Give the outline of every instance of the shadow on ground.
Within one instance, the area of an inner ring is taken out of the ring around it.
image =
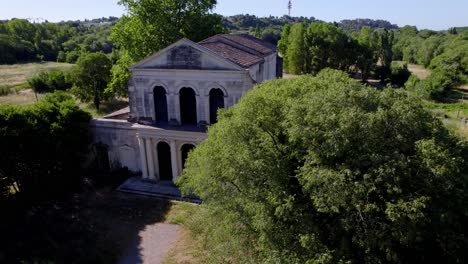
[[[2,235],[0,242],[0,263],[116,263],[128,248],[128,245],[134,244],[138,245],[141,239],[139,233],[148,225],[164,221],[167,213],[172,206],[171,202],[144,197],[120,193],[109,188],[96,191],[86,191],[59,202],[50,203],[22,212],[10,212],[6,215],[2,211],[2,220],[0,220],[0,231]],[[137,257],[133,263],[142,263],[141,257]]]

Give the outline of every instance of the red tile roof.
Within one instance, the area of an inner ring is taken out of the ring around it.
[[[261,57],[257,56],[241,50],[234,47],[221,42],[212,42],[210,43],[200,43],[200,45],[212,51],[233,62],[241,66],[245,67],[249,67],[265,60]]]
[[[246,34],[219,34],[199,42],[199,44],[210,50],[235,63],[244,67],[249,67],[265,60],[263,58],[277,51],[276,46],[270,43]]]

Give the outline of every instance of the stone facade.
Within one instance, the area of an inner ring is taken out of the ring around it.
[[[277,70],[278,66],[276,49],[258,39],[243,35],[219,35],[199,43],[195,43],[187,39],[183,39],[130,67],[132,74],[129,84],[129,112],[108,116],[112,119],[94,119],[91,124],[95,143],[105,147],[107,152],[110,168],[114,169],[125,167],[132,171],[141,173],[142,177],[152,181],[167,180],[175,181],[182,171],[189,151],[206,138],[206,126],[216,122],[217,109],[232,107],[249,90],[256,84],[278,77]],[[123,116],[128,118],[125,120],[114,119]]]

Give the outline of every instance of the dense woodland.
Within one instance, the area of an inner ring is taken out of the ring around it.
[[[0,206],[6,209],[7,221],[0,223],[0,231],[10,237],[27,238],[27,234],[10,233],[9,225],[33,215],[44,218],[43,212],[57,211],[55,202],[79,191],[87,179],[83,170],[86,154],[91,150],[88,126],[91,115],[80,109],[75,101],[92,102],[98,109],[103,100],[126,95],[129,74],[128,66],[183,37],[198,41],[218,33],[235,32],[249,33],[277,45],[287,73],[307,76],[266,82],[247,94],[233,108],[219,111],[220,121],[208,129],[208,138],[189,155],[186,169],[177,182],[185,194],[194,193],[203,199],[203,204],[181,220],[202,250],[201,259],[209,263],[467,263],[467,232],[468,144],[449,130],[425,107],[425,103],[444,99],[450,89],[468,81],[468,28],[452,28],[445,31],[420,30],[411,26],[399,27],[383,20],[358,19],[329,24],[311,17],[257,17],[253,15],[222,16],[211,13],[217,1],[120,0],[127,12],[123,17],[53,23],[31,23],[23,19],[0,21],[0,64],[49,61],[67,62],[75,64],[70,71],[49,70],[27,80],[35,92],[48,94],[35,104],[26,106],[0,105],[0,147],[3,157],[0,163]],[[60,249],[62,242],[40,233],[38,246],[20,241],[0,241],[0,263],[67,263],[67,252],[45,254]],[[82,255],[73,255],[75,263],[101,262],[109,252],[94,252],[90,257],[85,250],[78,250]],[[410,75],[407,63],[417,63],[433,71],[424,81]],[[370,79],[379,82],[376,88],[367,84]]]

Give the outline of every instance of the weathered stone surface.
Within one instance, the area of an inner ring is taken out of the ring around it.
[[[168,52],[167,57],[167,64],[168,68],[181,69],[201,69],[202,65],[201,58],[201,52],[193,47],[185,45],[181,45],[174,48]]]

